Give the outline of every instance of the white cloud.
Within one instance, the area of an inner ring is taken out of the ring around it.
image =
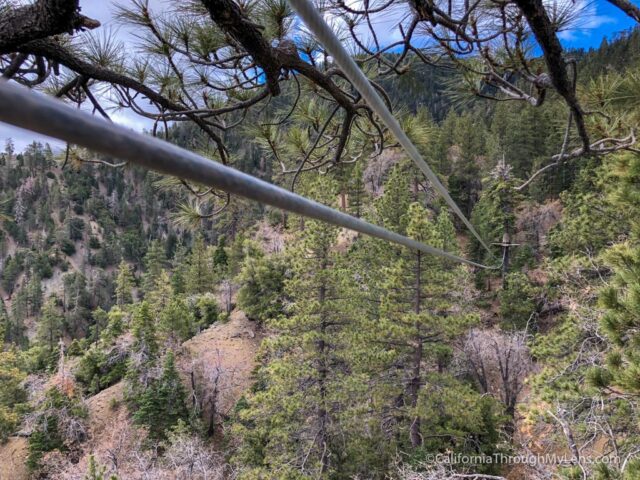
[[[589,0],[545,0],[544,3],[551,17],[558,16],[561,18],[566,18],[566,25],[563,25],[558,33],[558,37],[562,40],[567,41],[576,41],[579,37],[590,36],[601,27],[606,24],[615,23],[615,19],[606,15],[599,14],[596,2]]]

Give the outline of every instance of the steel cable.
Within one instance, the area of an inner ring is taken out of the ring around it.
[[[338,66],[371,108],[393,134],[412,160],[443,198],[447,204],[493,258],[494,254],[455,202],[409,138],[364,74],[349,54],[315,7],[309,0],[288,0],[310,30],[324,46]]]
[[[156,138],[138,133],[70,107],[58,100],[1,80],[0,85],[0,121],[87,148],[96,152],[131,162],[161,173],[175,176],[304,216],[345,228],[429,254],[485,269],[496,269],[452,254],[385,229],[326,206],[269,183]]]

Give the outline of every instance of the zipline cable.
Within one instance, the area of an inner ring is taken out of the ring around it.
[[[401,235],[346,214],[249,175],[156,138],[132,131],[68,106],[58,100],[29,90],[0,79],[0,121],[87,148],[94,151],[136,164],[161,173],[175,176],[304,216],[342,227],[426,253],[484,269],[495,269],[452,254]]]
[[[409,156],[444,199],[449,206],[493,258],[494,254],[455,202],[409,138],[364,74],[349,54],[315,7],[309,0],[288,0],[310,30],[324,46],[345,75],[395,137],[405,150]]]

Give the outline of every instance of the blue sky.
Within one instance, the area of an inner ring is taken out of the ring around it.
[[[632,28],[635,22],[621,11],[605,0],[561,0],[571,2],[572,8],[583,10],[584,19],[580,24],[560,33],[560,38],[566,48],[585,48],[598,47],[604,37],[611,38],[618,32]],[[80,0],[84,15],[100,20],[104,28],[119,28],[118,32],[124,41],[131,41],[131,36],[116,24],[113,18],[113,11],[112,2],[100,0]],[[0,123],[0,149],[4,148],[4,139],[11,137],[19,151],[34,140],[44,142],[48,141],[54,148],[63,146],[61,142],[44,137]],[[130,112],[120,111],[112,114],[113,120],[137,131],[149,126],[149,122],[141,119]],[[151,5],[158,11],[162,9],[162,0],[151,0]],[[546,5],[553,5],[556,0],[545,0]]]
[[[587,49],[592,47],[597,48],[604,37],[611,38],[617,33],[633,27],[636,22],[626,15],[620,10],[605,0],[584,1],[582,0],[571,0],[575,7],[584,11],[585,20],[575,27],[561,33],[560,36],[564,46],[568,48],[582,48]],[[546,4],[552,4],[554,0],[547,0]],[[638,0],[632,0],[636,4]]]

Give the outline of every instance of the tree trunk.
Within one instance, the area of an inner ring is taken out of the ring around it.
[[[317,351],[319,358],[318,374],[319,394],[320,397],[317,410],[318,434],[318,439],[320,450],[321,473],[326,473],[329,467],[328,446],[328,436],[327,427],[328,423],[327,396],[327,380],[328,372],[327,349],[325,338],[327,327],[327,321],[324,308],[326,297],[326,287],[323,280],[319,288],[318,295],[318,299],[320,311],[320,339],[317,344]],[[327,269],[326,261],[323,261],[321,268],[322,272]]]
[[[423,344],[421,336],[420,322],[416,318],[415,327],[416,332],[415,337],[415,343],[412,365],[412,376],[409,385],[408,395],[411,408],[415,409],[417,405],[419,392],[421,384],[421,365],[423,354]],[[421,252],[416,252],[416,270],[414,300],[414,313],[419,314],[421,311]],[[419,447],[422,443],[422,437],[420,433],[421,422],[419,416],[415,414],[410,427],[410,437],[411,445],[415,448]]]

